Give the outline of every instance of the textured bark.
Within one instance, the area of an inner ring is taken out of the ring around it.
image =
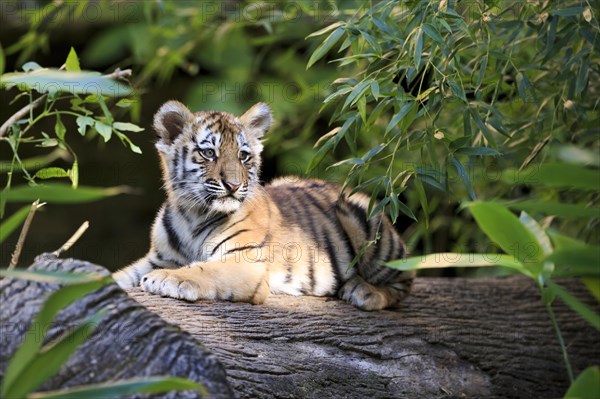
[[[447,398],[456,397],[549,398],[562,397],[568,385],[567,377],[557,339],[536,287],[530,280],[515,277],[500,279],[417,279],[413,293],[397,311],[363,312],[339,300],[309,297],[272,296],[262,305],[222,302],[191,303],[150,295],[138,289],[129,290],[129,295],[147,308],[140,306],[113,284],[87,297],[62,313],[59,322],[49,333],[50,339],[109,303],[108,313],[92,339],[81,347],[62,372],[43,387],[48,389],[134,376],[171,374],[188,377],[205,384],[214,398],[231,396],[228,383],[240,398]],[[52,285],[4,279],[0,282],[1,322],[0,377],[4,374],[6,364],[47,293],[57,288]],[[600,334],[557,300],[554,308],[568,347],[575,374],[600,360]],[[106,271],[87,262],[41,258],[34,267],[49,270]],[[578,282],[568,282],[569,290],[597,309],[597,304]],[[192,337],[203,343],[214,355],[209,354]],[[185,330],[170,326],[153,313]],[[216,356],[227,370],[227,381]]]
[[[57,375],[47,382],[40,390],[48,390],[134,377],[168,375],[184,377],[203,383],[213,399],[234,397],[227,383],[224,370],[217,358],[203,347],[189,334],[167,323],[130,298],[115,284],[110,284],[74,303],[59,313],[56,321],[47,333],[46,342],[55,339],[101,309],[108,311],[92,335],[75,353]],[[0,283],[0,380],[2,380],[9,360],[24,337],[26,331],[48,295],[60,287],[56,284],[47,284],[4,278]],[[30,269],[55,271],[92,272],[108,275],[108,270],[79,260],[60,260],[48,254],[38,257]],[[200,396],[190,391],[180,391],[162,395],[166,398],[194,398]],[[34,329],[42,338],[42,332]],[[136,395],[141,398],[150,396]]]
[[[562,397],[569,385],[558,341],[537,289],[531,280],[513,277],[500,279],[417,279],[413,294],[403,302],[401,309],[392,311],[364,312],[338,300],[310,297],[272,296],[262,305],[220,302],[216,303],[202,302],[193,304],[147,294],[137,288],[128,293],[150,310],[194,335],[216,354],[226,367],[230,384],[240,398],[448,398],[452,397],[553,398]],[[576,373],[600,360],[600,334],[558,300],[554,307]],[[574,294],[594,306],[598,306],[580,283],[571,282],[566,285]]]

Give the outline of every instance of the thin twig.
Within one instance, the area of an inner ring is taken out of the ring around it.
[[[78,229],[60,248],[53,252],[53,255],[58,256],[65,252],[73,246],[85,232],[89,226],[89,222],[85,221]]]
[[[47,96],[47,94],[44,94],[37,99],[22,108],[14,114],[7,120],[5,122],[0,128],[0,137],[3,137],[7,132],[10,127],[20,119],[30,112],[32,110],[36,108]]]
[[[113,79],[120,79],[130,77],[132,74],[132,70],[130,69],[121,70],[120,68],[116,68],[111,74],[103,75],[106,77]]]
[[[32,204],[26,219],[21,230],[15,249],[12,255],[8,270],[15,268],[18,263],[22,249],[24,245],[33,217],[37,209],[46,204],[44,203],[40,204],[39,199],[32,203]]]

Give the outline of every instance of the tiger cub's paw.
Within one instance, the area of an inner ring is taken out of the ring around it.
[[[196,301],[200,299],[200,288],[197,283],[191,280],[183,278],[177,275],[174,270],[156,270],[145,275],[140,282],[143,290],[150,293],[168,297],[190,301]]]
[[[354,276],[344,284],[337,294],[340,298],[349,302],[360,309],[368,311],[383,309],[389,305],[388,300],[386,296],[379,287],[374,286],[368,283],[360,276]]]

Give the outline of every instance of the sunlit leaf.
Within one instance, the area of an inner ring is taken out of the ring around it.
[[[506,208],[498,203],[478,201],[466,204],[479,226],[493,242],[497,244],[504,252],[511,255],[522,264],[534,266],[540,265],[544,255],[544,251],[533,234],[521,223],[517,217]]]
[[[73,72],[80,72],[81,70],[78,57],[73,47],[71,47],[71,48],[66,61],[65,66],[66,71]]]
[[[82,203],[99,200],[108,197],[131,192],[131,189],[125,186],[103,188],[97,187],[81,186],[77,189],[73,189],[70,185],[55,183],[51,184],[47,184],[34,186],[23,185],[14,187],[9,191],[2,195],[7,202],[32,202],[39,198],[42,202],[67,204],[72,203]]]
[[[600,391],[600,367],[596,366],[586,368],[583,372],[582,371],[571,385],[565,395],[563,399],[597,399]]]
[[[91,94],[102,95],[112,97],[119,97],[131,94],[131,88],[123,84],[105,76],[91,72],[73,72],[51,69],[41,69],[30,72],[22,73],[18,72],[3,74],[0,80],[0,87],[5,87],[10,88],[16,86],[20,88],[34,90],[40,93],[48,93],[52,94],[60,92],[65,92],[73,94]]]
[[[412,270],[438,268],[459,267],[495,267],[497,266],[511,268],[529,276],[530,274],[526,267],[516,260],[513,256],[500,254],[483,254],[461,253],[437,253],[421,256],[415,256],[404,259],[397,260],[387,263],[386,266],[399,270]]]
[[[106,382],[108,383],[94,384],[54,391],[39,392],[31,394],[26,398],[31,399],[78,399],[82,398],[91,399],[100,399],[124,397],[135,394],[157,394],[177,390],[191,390],[199,392],[202,397],[209,397],[208,393],[202,384],[190,380],[174,377],[140,377],[136,378]]]

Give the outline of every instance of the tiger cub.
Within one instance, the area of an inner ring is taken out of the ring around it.
[[[263,137],[271,125],[271,111],[265,103],[258,103],[240,117],[224,112],[192,112],[180,102],[169,101],[160,108],[154,119],[154,127],[158,135],[156,146],[160,156],[167,198],[157,215],[152,229],[150,250],[145,257],[114,274],[114,278],[122,288],[140,286],[149,293],[192,301],[203,299],[263,303],[270,293],[279,294],[328,296],[336,295],[364,310],[376,310],[394,306],[410,292],[414,274],[384,267],[384,262],[406,256],[405,245],[387,217],[382,214],[367,220],[368,197],[362,193],[340,195],[341,188],[335,184],[292,177],[281,178],[264,187],[259,182]],[[351,267],[352,262],[359,251],[363,252],[355,265]],[[367,242],[375,240],[377,244],[366,246]]]

